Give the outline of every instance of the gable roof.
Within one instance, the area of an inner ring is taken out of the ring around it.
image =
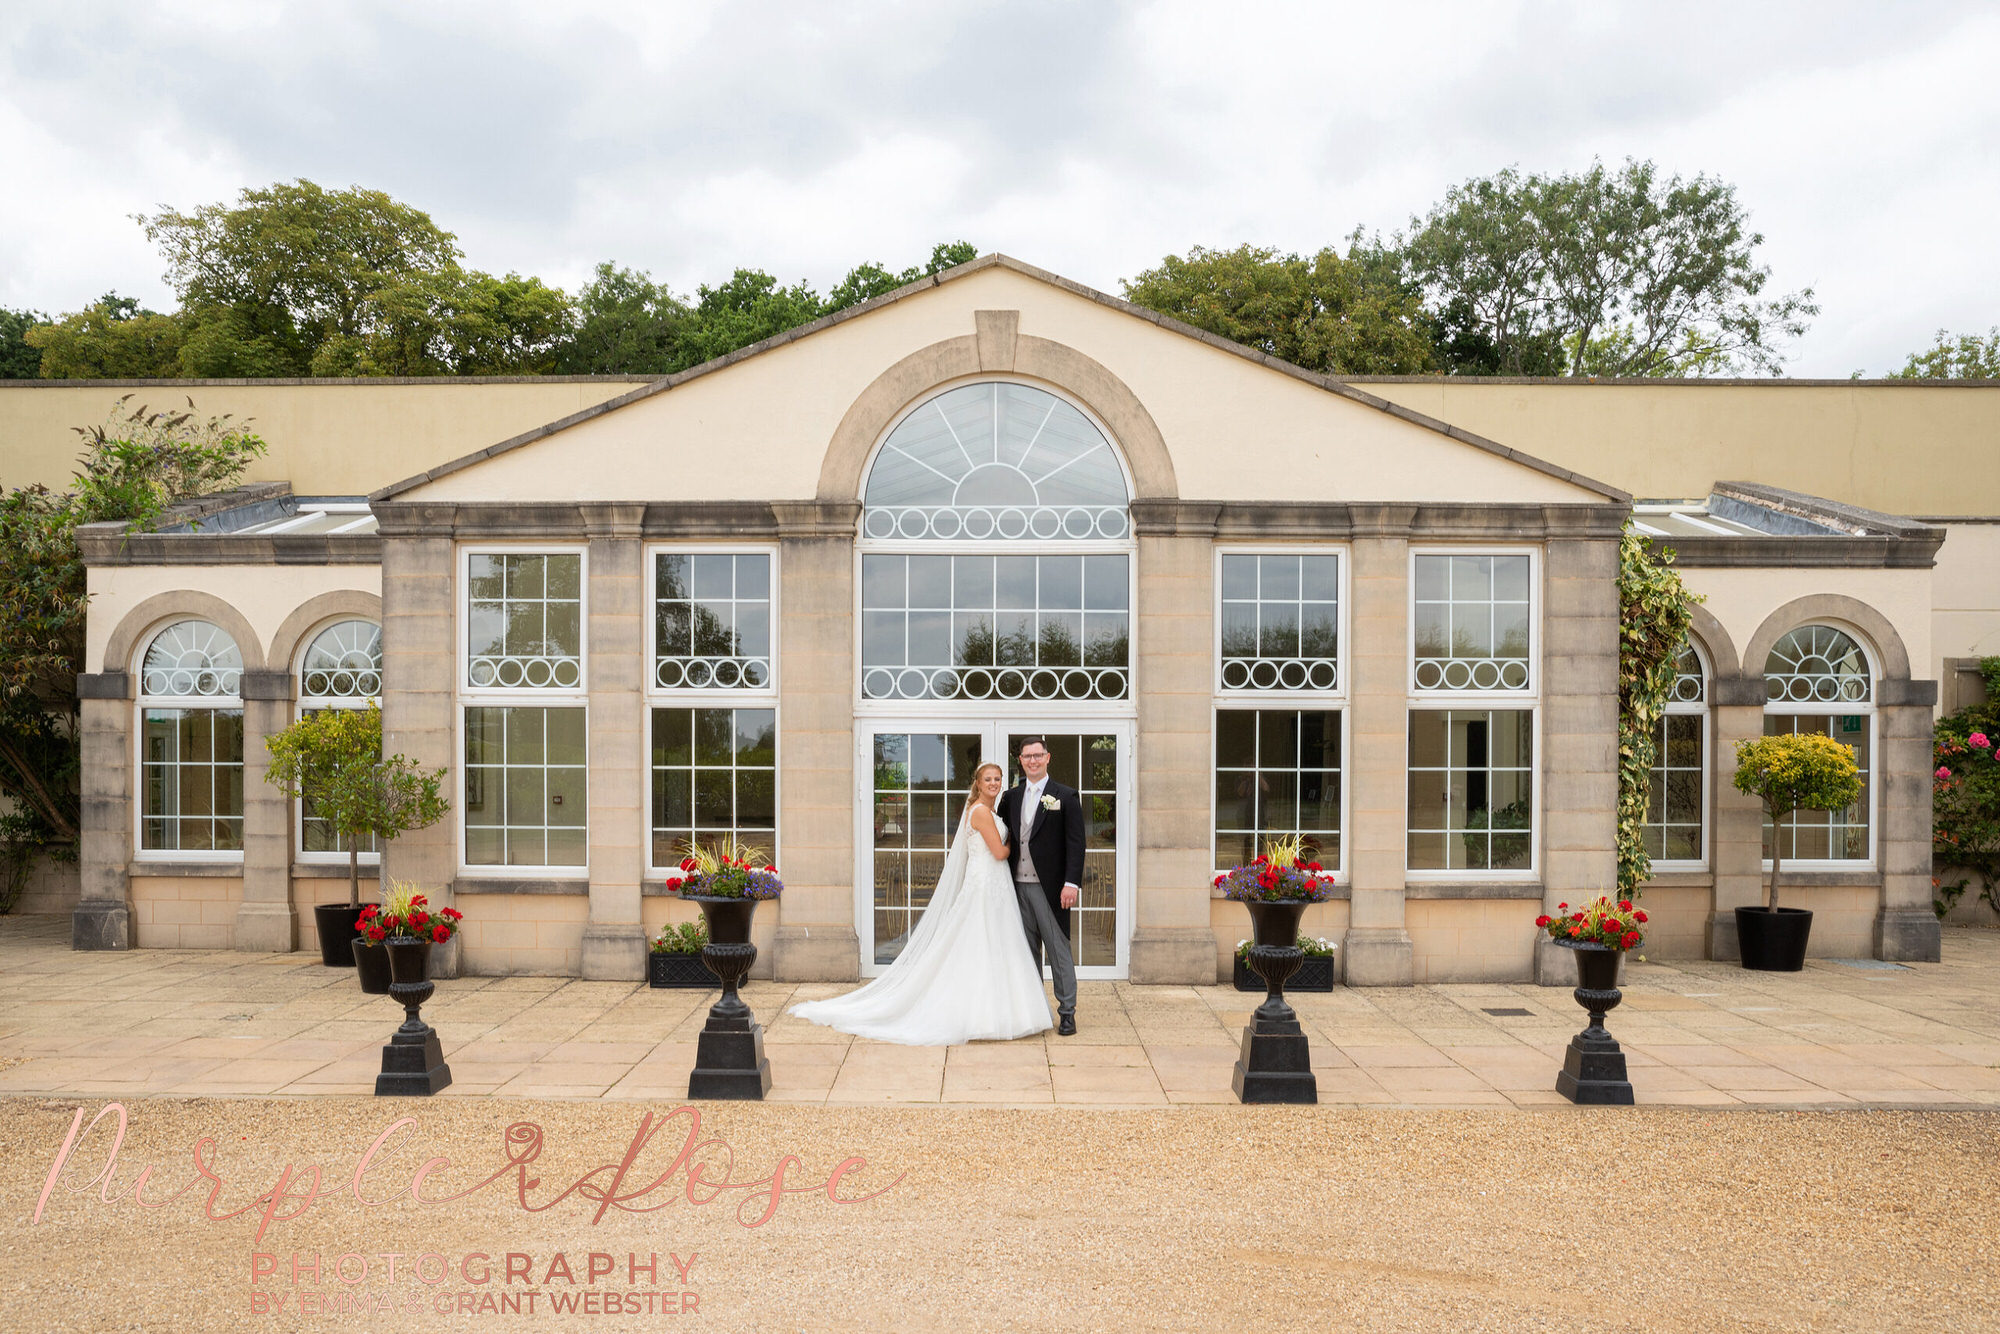
[[[1629,493],[1361,390],[1339,378],[1317,373],[1000,253],[990,253],[675,374],[656,379],[636,389],[381,488],[368,496],[371,502],[393,500],[411,490],[564,431],[582,423],[670,391],[682,385],[951,282],[991,268],[1004,269],[1154,325],[1408,423],[1625,505],[1633,500]]]

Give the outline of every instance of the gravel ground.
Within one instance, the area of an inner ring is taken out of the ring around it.
[[[774,1219],[745,1228],[730,1211],[744,1191],[698,1206],[684,1200],[685,1171],[633,1205],[666,1207],[590,1222],[597,1205],[574,1195],[538,1214],[522,1211],[509,1179],[455,1203],[359,1205],[345,1189],[364,1147],[399,1113],[418,1124],[367,1180],[389,1195],[429,1156],[453,1157],[428,1188],[440,1195],[501,1169],[506,1126],[533,1121],[544,1135],[531,1204],[625,1155],[641,1116],[677,1106],[566,1101],[150,1100],[136,1102],[109,1205],[92,1190],[54,1194],[39,1225],[29,1221],[77,1100],[0,1099],[0,1328],[9,1331],[703,1327],[734,1330],[1031,1329],[1693,1330],[1999,1330],[2000,1113],[1626,1110],[1527,1112],[1207,1108],[1025,1111],[706,1105],[701,1132],[728,1141],[733,1181],[764,1179],[787,1153],[801,1159]],[[129,1198],[139,1168],[156,1164],[150,1200],[191,1180],[193,1142],[212,1136],[222,1213],[267,1192],[285,1162],[323,1166],[333,1196],[255,1241],[257,1209],[231,1222],[206,1223],[196,1191],[152,1210]],[[535,1284],[382,1281],[382,1252],[439,1253],[457,1267],[469,1253],[533,1255]],[[695,1314],[556,1315],[550,1294],[582,1292],[590,1253],[616,1256],[617,1272],[594,1287],[635,1305],[647,1291],[696,1292]],[[322,1255],[323,1281],[251,1283],[252,1253]],[[673,1120],[636,1163],[627,1186],[666,1172],[687,1131]],[[852,1155],[868,1159],[839,1189],[875,1199],[839,1206],[812,1189]],[[304,1295],[383,1301],[372,1313],[299,1313]],[[104,1165],[106,1142],[84,1141],[63,1184],[82,1186]],[[539,1296],[534,1314],[481,1314],[475,1303],[500,1291]],[[376,1256],[368,1280],[349,1287],[330,1278],[344,1252]],[[629,1284],[629,1253],[658,1254],[662,1282]],[[253,1313],[252,1294],[288,1296],[277,1315]],[[545,1281],[559,1251],[580,1281]],[[668,1256],[695,1257],[683,1285]]]

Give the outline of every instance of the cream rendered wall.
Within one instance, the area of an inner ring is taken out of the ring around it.
[[[358,590],[380,595],[380,568],[374,565],[284,566],[214,566],[93,567],[87,574],[91,600],[87,631],[86,665],[93,670],[128,670],[135,664],[102,662],[107,642],[130,610],[156,594],[195,589],[214,595],[234,607],[247,620],[260,639],[254,650],[261,657],[270,651],[272,638],[288,615],[311,598],[335,590]],[[285,670],[290,663],[265,663],[272,669]]]
[[[1506,381],[1441,378],[1406,381],[1356,377],[1356,387],[1645,498],[1678,499],[1705,495],[1717,481],[1756,481],[1898,515],[2000,515],[2000,384],[1923,385],[1897,381],[1817,382]]]
[[[2000,523],[1948,524],[1946,541],[1938,553],[1932,579],[1934,654],[1929,660],[1931,674],[1941,680],[1943,658],[1974,658],[2000,654]]]
[[[184,408],[191,397],[202,416],[230,414],[263,437],[270,451],[247,471],[247,480],[289,480],[300,495],[362,495],[404,476],[466,454],[634,389],[649,377],[623,377],[613,380],[578,379],[498,380],[493,379],[131,382],[0,382],[0,483],[12,486],[38,481],[58,487],[68,483],[81,447],[73,428],[105,424],[119,397],[133,395],[127,407]]]
[[[1182,497],[1219,500],[1375,500],[1592,502],[1603,496],[1010,270],[990,268],[902,300],[405,492],[401,501],[544,501],[622,499],[802,499],[814,496],[825,451],[844,415],[869,384],[903,357],[937,342],[973,334],[975,310],[1019,310],[1021,335],[1061,342],[1095,359],[1125,382],[1151,414],[1171,452]]]
[[[1704,608],[1722,622],[1739,657],[1766,618],[1784,604],[1801,597],[1829,593],[1844,594],[1870,606],[1886,618],[1901,637],[1914,677],[1926,672],[1935,661],[1932,648],[1931,571],[1920,569],[1849,570],[1762,567],[1737,569],[1691,568],[1681,572],[1690,589],[1705,596]],[[1764,663],[1742,663],[1747,675],[1761,675]]]

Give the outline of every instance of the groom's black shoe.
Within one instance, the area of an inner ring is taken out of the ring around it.
[[[1070,1014],[1061,1014],[1057,1032],[1062,1036],[1071,1036],[1077,1034],[1077,1028],[1074,1016]]]

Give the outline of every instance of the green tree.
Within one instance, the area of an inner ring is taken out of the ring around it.
[[[1596,163],[1582,174],[1546,176],[1507,170],[1457,186],[1398,243],[1410,275],[1422,288],[1437,318],[1446,369],[1458,373],[1538,374],[1660,376],[1782,371],[1784,342],[1802,335],[1817,310],[1811,289],[1766,296],[1770,271],[1754,258],[1763,236],[1750,230],[1734,186],[1706,176],[1662,178],[1653,163],[1629,161],[1616,172]]]
[[[594,279],[580,290],[575,300],[576,324],[571,336],[561,347],[556,358],[557,371],[566,374],[668,374],[675,368],[681,330],[690,314],[689,307],[665,286],[653,284],[648,274],[603,262],[596,267]]]
[[[510,274],[501,278],[452,266],[441,272],[401,278],[370,294],[363,304],[361,334],[333,336],[320,346],[311,365],[315,376],[545,375],[554,370],[571,333],[571,311],[566,295],[536,279]]]
[[[450,805],[441,792],[446,770],[426,771],[401,754],[383,757],[381,711],[372,703],[365,709],[324,709],[302,717],[265,742],[272,759],[265,778],[294,800],[310,798],[314,815],[326,819],[349,846],[350,906],[359,907],[358,852],[360,841],[369,835],[389,841],[404,832],[433,824],[447,813]]]
[[[1619,898],[1632,898],[1651,874],[1651,863],[1642,832],[1648,813],[1658,727],[1675,682],[1677,657],[1687,643],[1694,605],[1703,599],[1689,591],[1672,565],[1673,551],[1655,554],[1635,528],[1628,525],[1620,542],[1619,588],[1621,614],[1619,666],[1620,723],[1617,849]]]
[[[822,313],[831,313],[879,296],[977,257],[977,250],[970,242],[938,243],[925,264],[894,273],[873,262],[858,265],[845,276],[841,283],[829,292],[822,306]]]
[[[1760,798],[1775,829],[1767,906],[1775,912],[1778,907],[1778,880],[1782,851],[1782,823],[1800,810],[1842,810],[1860,798],[1862,787],[1853,748],[1821,734],[1798,733],[1762,737],[1736,742],[1737,765],[1732,781],[1737,790]]]
[[[1937,330],[1934,346],[1910,355],[1903,368],[1889,373],[1890,378],[1953,379],[2000,379],[2000,326],[1996,326],[1984,337],[1974,334],[1959,335],[1955,339],[1944,329]]]
[[[265,447],[263,441],[227,417],[199,418],[191,402],[186,412],[154,412],[143,406],[130,410],[127,394],[106,425],[78,429],[87,446],[70,489],[61,493],[39,484],[8,490],[0,499],[0,793],[15,806],[15,818],[0,840],[72,854],[79,824],[76,675],[84,670],[87,576],[75,538],[81,524],[119,519],[144,528],[156,521],[167,505],[233,484]]]
[[[698,298],[678,337],[674,369],[679,370],[706,362],[812,321],[823,313],[821,301],[809,285],[802,282],[789,287],[780,287],[776,278],[760,270],[738,268],[727,282],[713,288],[703,285],[697,288]]]
[[[1343,257],[1334,246],[1305,257],[1246,244],[1225,252],[1195,246],[1186,257],[1172,256],[1121,285],[1128,300],[1307,369],[1332,374],[1411,374],[1433,370],[1431,342],[1419,296],[1371,253]]]
[[[56,321],[27,328],[22,339],[39,358],[38,375],[52,379],[136,379],[177,378],[182,374],[180,356],[187,330],[179,315],[163,314],[143,308],[136,299],[118,297],[114,290],[85,310],[67,315]]]
[[[40,349],[27,341],[26,334],[32,327],[50,322],[46,316],[34,311],[0,308],[0,379],[37,379],[42,354]]]

